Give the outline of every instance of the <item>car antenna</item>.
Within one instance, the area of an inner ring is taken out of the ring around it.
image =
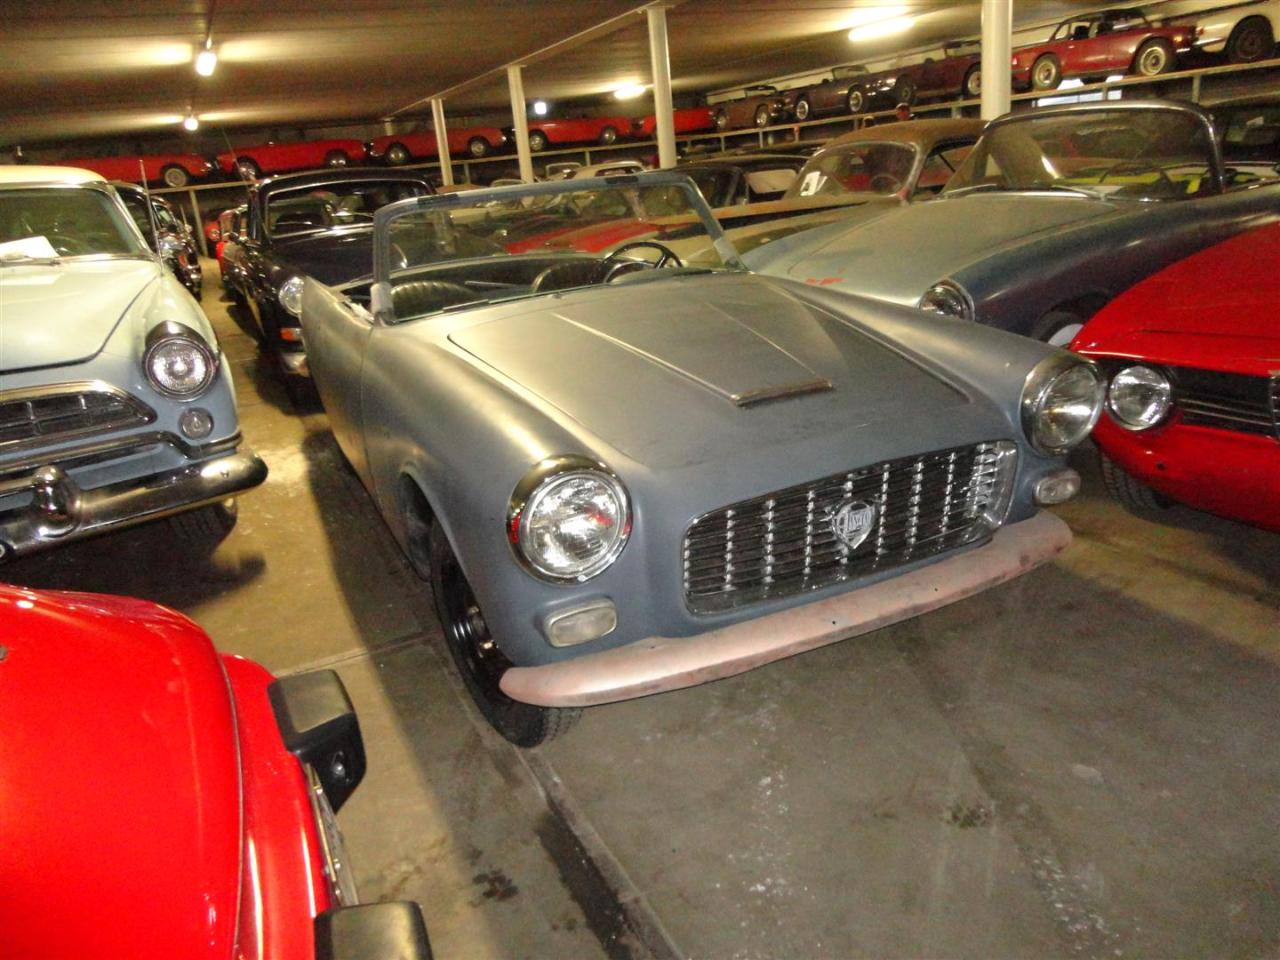
[[[220,128],[219,131],[230,155],[232,159],[232,166],[241,182],[248,187],[250,182],[244,171],[236,161],[236,151],[230,141],[225,128]]]
[[[160,274],[162,278],[165,269],[163,252],[160,245],[160,235],[146,175],[144,162],[140,159],[139,164],[140,179],[144,195],[145,203],[152,231],[152,243],[159,258]]]

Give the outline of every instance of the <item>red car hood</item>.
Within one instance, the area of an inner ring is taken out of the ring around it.
[[[1072,349],[1091,355],[1141,358],[1161,363],[1264,376],[1280,369],[1280,273],[1280,223],[1242,234],[1170,266],[1120,295],[1088,322],[1072,344]]]
[[[186,618],[143,601],[83,594],[34,592],[0,586],[0,890],[0,923],[4,956],[174,958],[229,957],[235,940],[240,869],[240,790],[233,709],[220,661],[207,637]]]

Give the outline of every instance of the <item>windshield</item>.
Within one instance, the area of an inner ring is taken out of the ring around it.
[[[916,149],[910,145],[886,142],[859,142],[828,148],[809,160],[786,193],[786,199],[811,196],[868,193],[887,195],[899,192],[909,179],[916,157]]]
[[[385,211],[379,218],[377,243],[378,277],[388,282],[395,320],[405,320],[453,308],[503,302],[605,284],[648,282],[690,272],[742,267],[691,181],[669,174],[649,174],[626,178],[624,184],[595,180],[577,181],[588,190],[558,182],[456,194]]]
[[[1175,110],[1148,110],[1080,111],[1002,123],[988,130],[942,192],[942,197],[972,190],[1032,190],[1059,189],[1110,197],[1143,200],[1180,199],[1217,190],[1212,146],[1206,126],[1193,114]]]
[[[49,187],[0,191],[0,263],[37,259],[86,256],[148,256],[148,252],[121,213],[111,197],[103,190],[80,187]]]
[[[273,191],[268,198],[266,213],[268,234],[275,237],[311,232],[362,223],[371,225],[374,212],[380,207],[405,198],[427,195],[429,191],[424,185],[403,181],[356,181],[331,183],[288,190]]]

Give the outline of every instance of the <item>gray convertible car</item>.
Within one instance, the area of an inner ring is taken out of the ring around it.
[[[1280,181],[1259,181],[1255,175],[1225,170],[1209,116],[1193,105],[1171,102],[1118,101],[1056,107],[1011,114],[995,120],[935,201],[894,210],[876,219],[852,218],[775,240],[743,255],[753,270],[976,321],[1058,344],[1068,344],[1086,320],[1117,294],[1165,266],[1235,234],[1280,218]]]
[[[662,173],[504,188],[401,201],[375,214],[374,276],[335,289],[308,277],[301,293],[301,320],[314,377],[336,438],[419,575],[429,581],[450,651],[484,716],[513,743],[533,745],[564,729],[583,706],[638,697],[725,677],[918,614],[1017,576],[1064,549],[1071,535],[1042,505],[1066,500],[1079,485],[1062,456],[1088,433],[1100,409],[1102,384],[1093,365],[1064,351],[994,330],[747,272],[693,184],[678,174]],[[594,190],[633,227],[627,195],[657,186],[684,193],[680,215],[653,219],[649,235],[597,256],[566,249],[513,254],[487,232],[484,210],[501,205],[505,230],[522,207],[539,217],[544,197]],[[720,260],[685,266],[662,238],[703,230]]]
[[[227,534],[235,520],[234,496],[264,481],[267,467],[242,446],[231,376],[213,330],[199,306],[148,246],[113,189],[97,174],[71,168],[0,166],[0,560],[161,517],[170,517],[177,532],[205,547]]]

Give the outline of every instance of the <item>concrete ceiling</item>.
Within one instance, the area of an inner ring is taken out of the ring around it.
[[[505,76],[484,74],[624,13],[620,28],[526,67],[526,96],[579,105],[624,83],[649,81],[647,33],[640,0],[270,0],[115,0],[91,4],[73,0],[3,0],[4,31],[0,34],[0,144],[172,133],[189,109],[201,116],[204,136],[216,129],[330,126],[429,113],[418,99],[475,80],[446,103],[452,117],[508,114]],[[917,19],[910,33],[855,46],[845,36],[855,12],[889,0],[673,0],[668,15],[675,92],[703,92],[854,60],[872,59],[979,31],[979,2],[899,0]],[[1015,0],[1015,23],[1050,21],[1090,5],[1070,0]],[[209,78],[196,77],[191,61],[209,33],[220,57],[217,71]],[[652,105],[644,99],[627,102],[623,113],[650,113]]]

